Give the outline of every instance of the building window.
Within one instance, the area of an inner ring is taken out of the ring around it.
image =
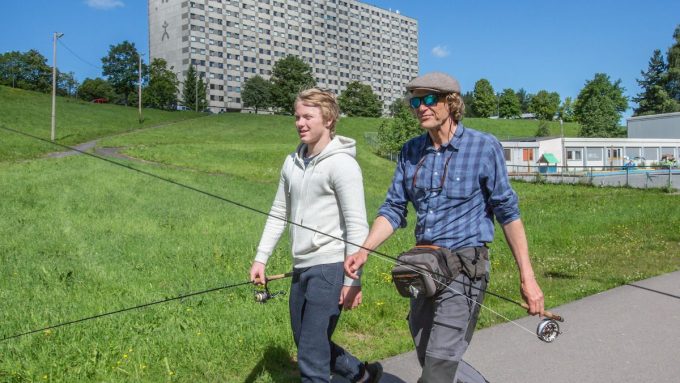
[[[523,161],[533,161],[534,159],[534,155],[535,149],[531,148],[525,148],[523,149],[522,150],[522,155]]]
[[[567,160],[582,160],[582,150],[580,149],[571,149],[567,148]]]
[[[643,151],[643,156],[646,160],[651,161],[658,161],[659,159],[658,148],[644,148]]]
[[[504,157],[505,161],[511,161],[511,149],[507,148],[504,148]]]
[[[587,148],[587,160],[590,161],[602,161],[603,159],[603,148],[599,147],[595,147],[591,148]]]

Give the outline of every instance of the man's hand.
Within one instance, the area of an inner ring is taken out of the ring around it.
[[[344,269],[346,275],[353,279],[359,279],[358,270],[366,263],[368,256],[367,252],[361,250],[347,257],[344,262]]]
[[[355,308],[359,306],[362,302],[362,297],[361,286],[343,286],[340,297],[339,304],[342,305],[344,310],[350,310]]]
[[[537,315],[535,314],[543,315],[544,309],[544,296],[539,286],[534,277],[522,278],[520,287],[521,293],[523,298],[529,307],[528,312],[531,315]]]
[[[265,264],[255,261],[254,261],[251,267],[250,274],[250,281],[258,285],[262,285],[266,283]]]

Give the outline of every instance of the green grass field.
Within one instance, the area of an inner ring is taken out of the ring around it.
[[[246,281],[266,216],[84,155],[16,161],[11,155],[0,162],[0,316],[0,338],[60,323],[194,292]],[[204,294],[0,342],[0,382],[296,382],[295,349],[289,327],[286,296],[261,305],[254,302],[252,286],[244,286]],[[656,190],[615,189],[582,186],[513,183],[519,195],[535,269],[549,308],[629,282],[680,269],[680,196]],[[224,114],[180,122],[166,126],[115,135],[98,141],[98,147],[120,147],[120,152],[140,160],[115,160],[263,211],[269,210],[277,185],[280,166],[297,141],[291,117]],[[412,349],[406,324],[407,300],[398,295],[389,278],[391,263],[372,256],[364,274],[364,303],[359,309],[344,313],[334,339],[364,360],[380,359]],[[370,221],[382,202],[393,172],[393,163],[372,154],[363,133],[375,131],[381,120],[348,118],[341,120],[337,133],[357,138]],[[520,300],[516,267],[500,233],[491,245],[493,273],[489,290]],[[413,245],[412,225],[394,235],[379,251],[395,256]],[[283,238],[268,266],[269,274],[290,271],[289,242]],[[525,315],[522,309],[490,296],[485,304],[511,319]],[[33,146],[32,140],[0,130],[1,145]],[[479,326],[488,326],[504,320],[483,309]],[[272,291],[287,290],[290,280],[271,282]],[[0,118],[3,124],[32,132],[33,127],[16,125]],[[102,105],[83,105],[86,111]]]

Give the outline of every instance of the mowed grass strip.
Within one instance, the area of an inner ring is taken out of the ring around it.
[[[85,156],[42,160],[0,164],[0,263],[0,325],[3,337],[79,318],[247,280],[247,275],[266,217],[258,213]],[[295,349],[289,328],[286,296],[261,305],[253,302],[252,287],[241,287],[193,297],[15,339],[0,344],[0,381],[298,382],[294,361]],[[516,183],[535,268],[549,308],[628,282],[680,269],[680,197],[659,191]],[[298,140],[291,117],[225,114],[101,140],[100,146],[120,147],[123,154],[150,162],[118,161],[267,212],[277,187],[279,170],[285,155],[293,150]],[[364,273],[364,304],[357,310],[344,313],[335,339],[361,358],[372,361],[412,349],[405,319],[409,302],[397,294],[390,279],[391,262],[373,255]],[[377,130],[380,119],[346,119],[341,120],[337,133],[356,138],[364,179],[369,220],[373,219],[391,180],[394,164],[372,154],[364,141],[364,133]],[[491,290],[520,301],[515,263],[499,231],[493,244]],[[379,251],[394,256],[413,245],[413,222],[406,229],[398,231]],[[284,235],[267,269],[271,274],[290,271],[289,242]],[[509,318],[525,316],[522,309],[489,296],[485,304]],[[503,321],[483,309],[481,327]],[[289,280],[271,282],[271,291],[288,290]]]

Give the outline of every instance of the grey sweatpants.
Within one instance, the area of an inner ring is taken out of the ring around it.
[[[422,296],[411,299],[409,318],[409,327],[414,341],[419,362],[423,369],[419,383],[482,383],[487,382],[482,375],[473,368],[461,360],[471,340],[476,325],[481,303],[483,302],[488,276],[472,281],[462,272],[449,285],[447,289],[432,297],[427,298]]]

